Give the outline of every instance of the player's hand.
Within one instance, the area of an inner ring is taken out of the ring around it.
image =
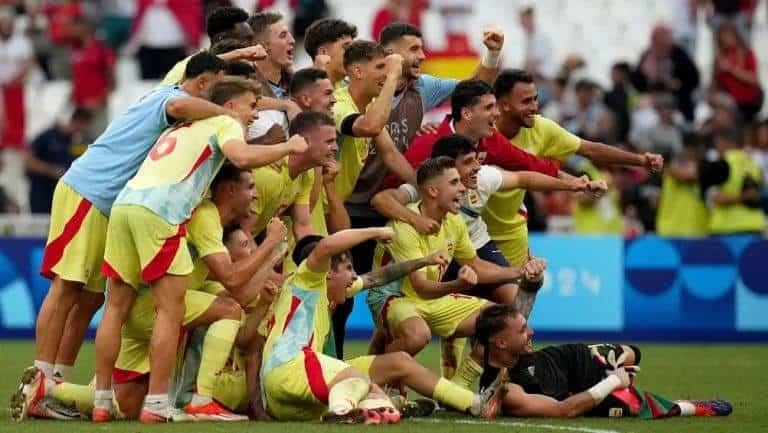
[[[402,75],[404,59],[400,54],[394,53],[386,56],[386,73],[388,78],[395,79],[399,79]]]
[[[503,48],[504,42],[504,33],[500,28],[496,27],[486,27],[483,31],[483,44],[491,51],[499,51]]]
[[[308,148],[308,144],[305,139],[305,138],[297,134],[290,137],[287,142],[291,154],[300,154],[306,152]]]
[[[275,241],[279,241],[284,239],[287,235],[288,231],[286,226],[280,218],[272,217],[268,223],[266,229],[266,237],[271,239]]]
[[[606,180],[596,180],[588,182],[588,186],[587,190],[590,196],[595,199],[599,199],[606,193],[608,188]]]
[[[626,388],[632,384],[632,378],[624,367],[620,367],[615,370],[607,371],[606,370],[607,376],[613,375],[618,377],[621,383],[618,389]]]
[[[329,56],[325,54],[318,54],[315,56],[314,63],[314,68],[323,70],[327,70],[326,69],[331,60],[330,56]]]
[[[376,236],[373,238],[376,240],[386,244],[387,243],[391,242],[394,237],[394,230],[390,227],[382,227],[376,229]]]
[[[410,223],[415,228],[417,232],[423,235],[433,235],[437,233],[440,229],[440,223],[431,218],[420,215],[414,215]]]
[[[420,130],[416,132],[416,136],[427,134],[433,134],[437,133],[440,124],[438,123],[426,123],[421,126]]]
[[[274,281],[267,279],[262,286],[260,292],[260,299],[265,303],[271,304],[280,291],[280,286],[275,283]]]
[[[340,171],[341,167],[340,163],[337,161],[332,159],[322,165],[322,171],[323,183],[326,185],[332,184]]]
[[[644,159],[644,167],[652,173],[659,173],[663,170],[664,164],[664,160],[661,154],[646,153],[643,155]]]
[[[530,282],[538,282],[543,278],[544,272],[546,268],[546,260],[539,258],[534,257],[530,257],[528,261],[523,265],[521,270],[523,275],[524,279]]]
[[[289,121],[293,120],[297,115],[303,111],[298,105],[297,103],[291,100],[285,100],[283,110],[286,114]]]
[[[446,251],[441,250],[433,253],[426,257],[427,262],[431,265],[436,265],[447,266],[449,261]]]
[[[253,62],[267,59],[267,53],[263,46],[259,44],[235,50],[235,55],[238,60],[244,60]]]
[[[585,191],[589,189],[589,180],[587,176],[584,176],[577,178],[567,180],[571,187],[571,190],[578,192]]]
[[[466,288],[470,288],[477,285],[477,275],[474,269],[467,265],[463,265],[458,272],[458,276],[457,280]]]

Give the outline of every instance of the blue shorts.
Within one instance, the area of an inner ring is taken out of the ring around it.
[[[498,265],[502,267],[509,267],[510,265],[502,253],[492,240],[476,250],[478,257],[484,260]],[[511,280],[496,283],[478,284],[475,288],[471,289],[472,295],[485,299],[490,299],[497,288],[503,285],[510,283],[518,284],[518,280]],[[454,259],[448,267],[442,281],[451,281],[456,279],[461,265]]]

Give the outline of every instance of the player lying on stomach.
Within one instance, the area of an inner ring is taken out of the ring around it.
[[[570,344],[548,347],[534,352],[531,342],[533,332],[523,315],[512,305],[495,305],[485,310],[477,320],[476,343],[484,347],[486,370],[481,380],[481,388],[495,379],[499,368],[504,368],[509,381],[502,405],[502,414],[507,416],[568,418],[586,415],[593,416],[657,418],[676,416],[728,416],[732,410],[731,404],[724,400],[684,400],[670,401],[635,387],[633,381],[641,356],[640,350],[632,345],[600,344],[596,345]]]

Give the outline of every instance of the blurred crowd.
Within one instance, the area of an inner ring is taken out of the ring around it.
[[[630,237],[653,231],[666,236],[696,236],[733,231],[734,218],[742,222],[736,232],[763,232],[763,213],[768,207],[768,181],[763,174],[768,170],[768,119],[760,114],[765,100],[751,33],[759,0],[672,0],[676,17],[668,24],[659,24],[651,31],[645,51],[632,62],[616,62],[610,70],[611,84],[603,87],[585,71],[590,58],[569,54],[559,66],[551,56],[553,43],[545,28],[537,28],[535,7],[524,7],[516,12],[524,36],[524,62],[522,66],[537,77],[540,112],[584,138],[638,151],[659,153],[665,156],[666,168],[662,175],[649,175],[642,170],[600,167],[576,157],[565,163],[570,172],[607,180],[612,192],[595,202],[590,197],[572,198],[566,194],[528,194],[529,229],[545,231],[553,216],[570,216],[575,233],[617,233]],[[0,170],[0,183],[16,163],[29,180],[29,211],[36,213],[50,213],[50,200],[56,180],[107,124],[107,100],[115,85],[116,55],[135,56],[141,80],[158,80],[178,61],[207,44],[203,19],[211,8],[240,2],[217,0],[0,0],[0,84],[2,91],[1,146],[6,166]],[[444,17],[447,53],[462,55],[474,53],[464,33],[474,2],[466,0],[387,0],[380,2],[371,26],[373,34],[392,21],[406,21],[419,25],[424,11],[434,7]],[[72,80],[71,104],[74,109],[69,121],[54,125],[27,144],[25,134],[24,82],[32,72],[53,80]],[[710,79],[707,83],[693,59],[697,41],[696,21],[702,13],[706,15],[714,47]],[[330,11],[324,0],[288,0],[294,16],[293,31],[299,41],[307,26]],[[0,212],[20,212],[19,207],[5,191],[0,191]],[[718,211],[719,207],[740,203],[746,211],[736,216]],[[275,7],[275,0],[253,1],[253,8]]]

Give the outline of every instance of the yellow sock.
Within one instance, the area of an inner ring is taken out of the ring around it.
[[[368,395],[370,388],[370,382],[362,378],[349,378],[339,382],[330,389],[328,400],[330,410],[337,414],[343,414],[356,407],[361,400]]]
[[[462,361],[455,375],[451,380],[460,386],[466,388],[470,388],[473,384],[482,374],[484,370],[482,366],[477,363],[468,353]]]
[[[60,402],[68,406],[74,406],[79,411],[84,414],[90,414],[93,409],[95,394],[95,389],[88,385],[81,385],[63,382],[54,386],[49,395]]]
[[[365,409],[390,408],[395,409],[395,407],[390,399],[382,397],[376,398],[368,398],[360,401],[357,407]]]
[[[432,396],[437,402],[451,407],[462,412],[468,411],[472,404],[475,395],[470,391],[444,378],[440,378],[435,388]]]
[[[449,338],[441,340],[442,349],[441,352],[441,376],[451,380],[456,373],[458,365],[458,360],[461,359],[467,340],[466,338]]]
[[[241,322],[237,320],[224,319],[215,322],[211,324],[204,338],[199,371],[197,378],[197,394],[208,397],[212,396],[216,381],[217,374],[224,368],[229,357],[240,327]]]

